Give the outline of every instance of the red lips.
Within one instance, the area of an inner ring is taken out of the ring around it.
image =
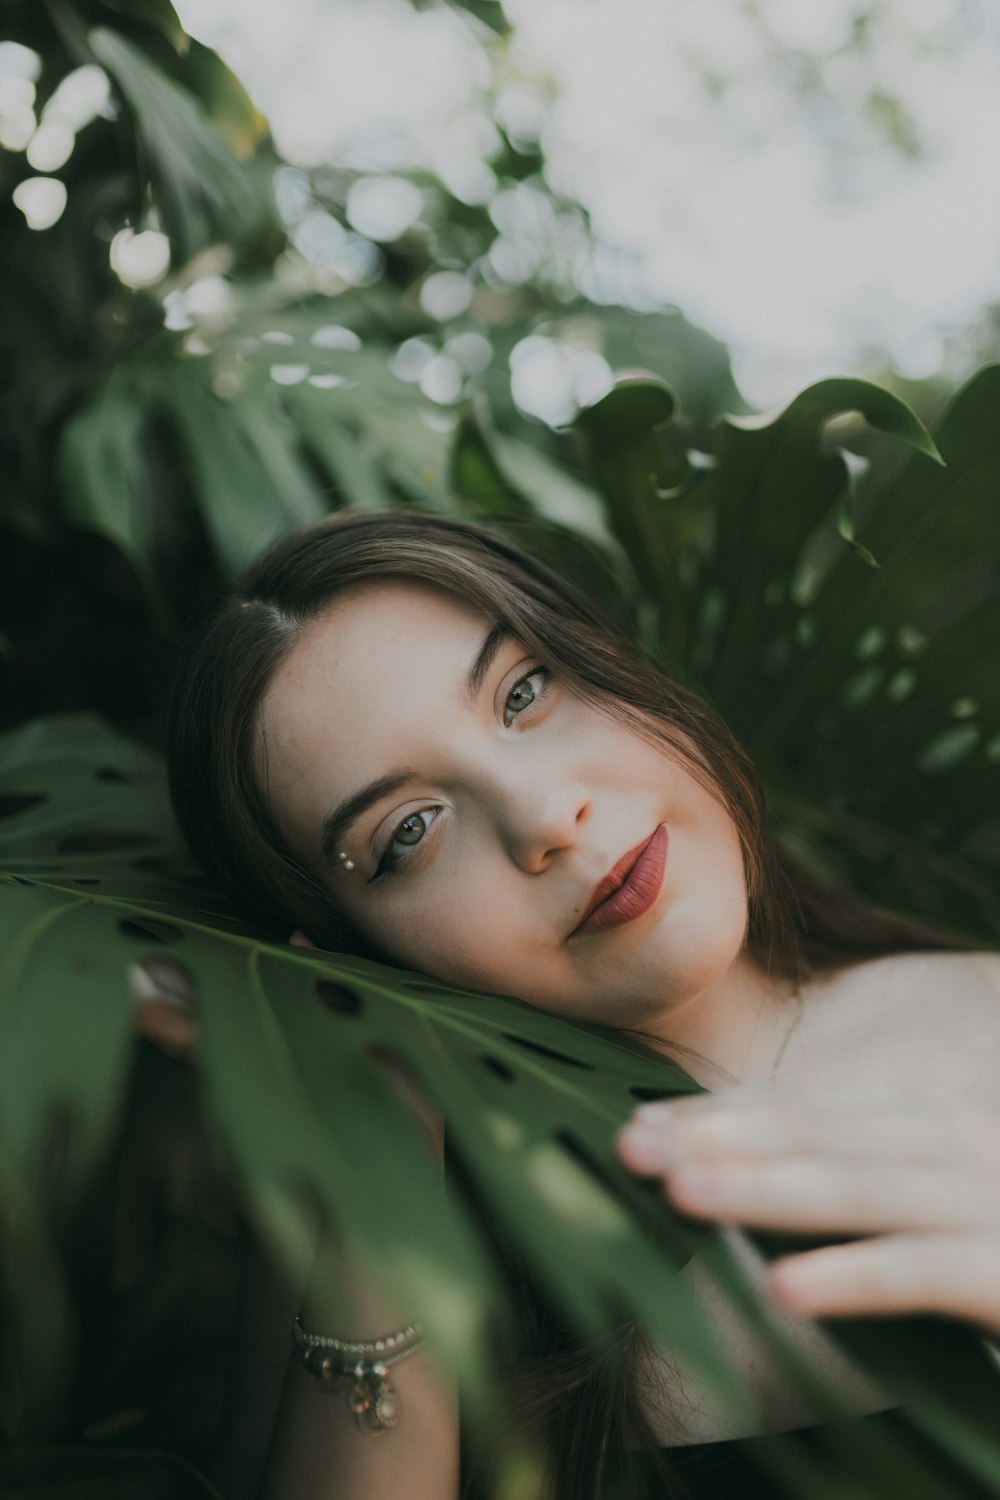
[[[656,899],[662,886],[668,841],[666,827],[660,824],[648,839],[626,852],[595,888],[581,920],[570,936],[610,928],[635,919],[648,909]]]

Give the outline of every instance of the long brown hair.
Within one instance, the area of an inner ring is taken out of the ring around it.
[[[260,704],[273,675],[309,623],[347,588],[377,579],[402,579],[442,590],[507,628],[580,695],[663,743],[723,802],[737,829],[743,852],[749,898],[748,952],[765,971],[797,980],[855,959],[912,948],[938,947],[944,941],[921,926],[829,888],[794,861],[768,834],[762,790],[750,759],[715,712],[702,699],[643,658],[575,589],[499,534],[465,522],[413,513],[343,514],[280,539],[242,578],[234,593],[200,634],[180,673],[172,709],[168,753],[171,796],[178,821],[193,851],[244,914],[283,937],[299,926],[321,947],[356,952],[363,945],[336,908],[330,894],[291,852],[278,833],[258,767]]]
[[[724,803],[741,841],[749,899],[748,952],[763,970],[797,981],[851,961],[902,950],[950,946],[947,938],[829,887],[793,861],[768,833],[762,789],[748,756],[716,713],[697,695],[662,672],[615,632],[586,598],[503,536],[475,525],[426,514],[342,514],[279,540],[249,571],[194,644],[181,670],[173,705],[169,746],[170,789],[178,822],[196,856],[244,914],[283,939],[298,926],[324,949],[372,953],[278,833],[261,775],[259,722],[262,699],[277,668],[310,623],[348,588],[380,579],[407,580],[443,591],[506,628],[578,694],[665,746]],[[553,1448],[553,1500],[585,1500],[599,1495],[610,1467],[627,1443],[656,1446],[636,1401],[636,1348],[624,1360],[574,1348],[572,1335],[541,1315],[530,1334],[533,1361],[519,1384],[537,1414],[544,1408]]]

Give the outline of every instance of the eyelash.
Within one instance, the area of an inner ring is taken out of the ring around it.
[[[400,831],[406,823],[415,818],[426,819],[427,814],[432,813],[436,817],[441,811],[440,807],[430,806],[411,812],[397,825],[369,882],[370,883],[393,871],[395,867],[402,864],[411,857],[409,853],[393,857],[392,850]],[[417,844],[410,845],[410,849],[418,849],[425,840],[427,829]]]
[[[503,721],[506,728],[511,728],[514,719],[535,705],[546,693],[551,675],[550,669],[539,663],[519,677],[508,693],[504,708]],[[392,873],[409,860],[411,853],[392,856],[392,850],[399,832],[407,822],[416,817],[424,818],[427,813],[432,813],[436,817],[441,811],[440,807],[430,805],[409,814],[397,825],[375,870],[368,882],[370,884],[387,874]],[[544,683],[533,699],[516,713],[509,716],[507,706],[516,690],[531,679],[540,675],[544,678]],[[409,846],[411,850],[418,850],[426,838],[426,833],[416,844]]]
[[[520,714],[514,714],[510,720],[508,716],[507,707],[515,691],[534,677],[541,675],[544,680],[542,688],[532,700],[530,704],[525,705],[520,712],[522,713],[543,698],[548,688],[551,675],[551,670],[542,664],[538,664],[522,675],[512,686],[507,696],[504,708],[503,720],[506,727],[511,727],[512,719],[520,716]]]

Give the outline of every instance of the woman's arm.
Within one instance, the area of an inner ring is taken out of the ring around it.
[[[260,1500],[455,1500],[459,1487],[458,1409],[454,1388],[423,1347],[393,1366],[389,1375],[402,1403],[397,1425],[380,1432],[363,1431],[347,1403],[352,1381],[348,1376],[321,1385],[292,1354],[291,1324],[295,1309],[284,1280],[258,1251],[253,1252],[248,1284],[252,1296],[240,1352],[243,1366],[223,1450],[217,1455],[216,1474],[233,1494],[257,1493],[263,1451],[268,1450]],[[176,1057],[189,1060],[196,1055],[198,1039],[189,980],[175,964],[134,967],[131,979],[136,1004],[136,1031]],[[407,1324],[361,1275],[338,1258],[322,1297],[324,1320],[311,1316],[308,1296],[301,1313],[305,1328],[344,1340],[375,1341]],[[443,1152],[442,1122],[389,1055],[380,1052],[377,1061],[415,1115],[415,1125],[426,1137],[429,1150],[440,1160]],[[326,1326],[332,1307],[335,1326]],[[274,1423],[275,1397],[281,1404]]]
[[[297,1356],[290,1365],[262,1493],[263,1500],[407,1500],[455,1500],[458,1494],[458,1415],[454,1388],[437,1368],[424,1347],[391,1368],[389,1375],[402,1403],[397,1425],[376,1434],[363,1429],[348,1405],[351,1377],[337,1378],[327,1386],[308,1373]],[[311,1317],[308,1297],[301,1318],[305,1328],[347,1340],[371,1341],[403,1327],[406,1322],[357,1274],[337,1273],[336,1327],[324,1328]],[[328,1310],[331,1299],[326,1295],[322,1305]]]
[[[459,1488],[459,1423],[455,1389],[423,1347],[393,1366],[388,1373],[401,1402],[398,1424],[380,1432],[366,1430],[348,1404],[352,1381],[348,1376],[321,1385],[296,1356],[290,1362],[261,1500],[415,1500],[456,1500]],[[338,1257],[333,1297],[329,1284],[322,1299],[323,1321],[312,1315],[309,1295],[300,1318],[306,1330],[344,1341],[373,1342],[408,1325],[355,1267],[346,1267],[343,1257]],[[379,1053],[376,1059],[414,1114],[431,1150],[440,1162],[443,1156],[443,1123],[389,1053]],[[294,947],[313,947],[305,934],[296,931],[289,940]],[[336,1326],[324,1326],[332,1308]]]
[[[660,1178],[672,1203],[692,1217],[771,1230],[858,1236],[846,1242],[783,1257],[769,1268],[768,1281],[775,1300],[787,1311],[810,1317],[941,1313],[970,1320],[992,1335],[1000,1334],[1000,1111],[884,1104],[744,1087],[709,1097],[639,1108],[618,1138],[621,1160],[635,1174]]]

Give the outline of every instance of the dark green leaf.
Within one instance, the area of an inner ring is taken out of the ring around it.
[[[96,28],[89,33],[88,42],[96,59],[105,67],[121,91],[136,122],[138,141],[148,166],[154,201],[176,255],[183,261],[215,241],[247,236],[271,214],[270,204],[261,197],[259,187],[236,158],[195,97],[156,68],[137,46],[109,28]]]

